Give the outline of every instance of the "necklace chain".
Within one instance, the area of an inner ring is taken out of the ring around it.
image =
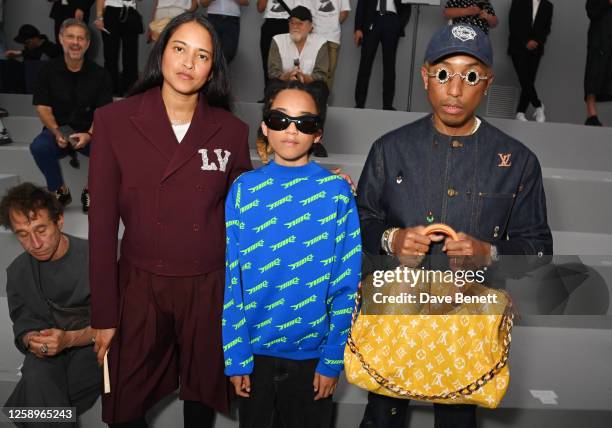
[[[174,125],[181,125],[190,123],[192,121],[189,119],[182,119],[184,120],[176,119],[174,120],[170,119],[171,124]]]

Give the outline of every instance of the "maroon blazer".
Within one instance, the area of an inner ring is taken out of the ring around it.
[[[126,227],[121,244],[121,257],[136,267],[161,276],[194,276],[225,268],[225,241],[224,200],[231,184],[238,175],[252,168],[248,144],[248,126],[227,111],[209,106],[201,96],[190,127],[180,145],[176,139],[167,116],[159,87],[106,106],[97,110],[94,117],[94,136],[91,146],[89,181],[91,204],[89,215],[90,279],[92,309],[91,324],[94,328],[116,327],[119,305],[117,250],[119,218]]]

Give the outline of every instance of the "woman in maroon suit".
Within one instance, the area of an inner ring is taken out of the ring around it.
[[[171,21],[153,49],[145,72],[131,97],[97,110],[94,121],[95,134],[91,153],[89,186],[91,197],[89,220],[90,274],[92,301],[92,327],[96,328],[95,347],[100,363],[108,349],[111,391],[103,396],[103,420],[112,426],[146,427],[145,412],[180,385],[180,397],[184,402],[185,427],[212,427],[215,411],[228,411],[228,393],[221,347],[221,321],[224,281],[224,201],[228,188],[237,176],[251,167],[247,138],[248,127],[229,112],[229,78],[219,41],[207,19],[193,13],[185,13]],[[120,218],[125,226],[119,259],[117,263],[118,226]]]

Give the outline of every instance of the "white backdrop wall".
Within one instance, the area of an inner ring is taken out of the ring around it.
[[[545,104],[549,120],[558,122],[583,123],[585,118],[582,86],[586,53],[586,36],[589,23],[584,8],[585,0],[552,0],[555,7],[552,32],[547,43],[547,52],[541,63],[537,84],[541,99]],[[235,98],[242,101],[255,101],[261,98],[263,90],[263,81],[259,48],[259,30],[262,19],[255,7],[255,0],[251,0],[251,5],[243,9],[242,28],[238,55],[232,64],[232,78]],[[342,46],[331,105],[350,107],[354,105],[353,95],[360,53],[353,40],[354,9],[343,26]],[[48,15],[50,3],[45,0],[5,0],[5,18],[4,29],[11,43],[20,25],[30,22],[52,37],[53,24]],[[418,28],[412,111],[428,111],[428,106],[418,72],[428,39],[434,30],[445,23],[439,6],[422,6]],[[490,32],[496,55],[494,68],[497,85],[518,87],[518,81],[506,52],[508,29],[507,17],[511,0],[491,0],[501,20],[499,27]],[[406,109],[408,95],[413,31],[415,19],[414,14],[406,30],[407,36],[401,39],[398,49],[397,74],[395,105],[397,109]],[[381,108],[382,77],[381,55],[379,48],[371,79],[367,108]],[[612,126],[612,103],[599,104],[600,116],[605,125]],[[152,13],[152,0],[144,0],[138,5],[147,23]],[[150,48],[143,35],[140,39],[140,50],[139,61],[142,68]],[[103,63],[99,46],[99,34],[94,30],[96,41],[94,56],[98,62]],[[356,8],[356,0],[351,0],[351,7]]]

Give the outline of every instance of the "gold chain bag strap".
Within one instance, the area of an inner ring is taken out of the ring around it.
[[[447,404],[473,404],[489,408],[497,408],[506,391],[510,380],[508,362],[514,314],[510,311],[510,300],[502,291],[487,289],[497,294],[507,310],[498,315],[482,315],[459,308],[449,315],[363,315],[359,310],[363,290],[361,286],[356,298],[356,302],[344,357],[346,377],[349,382],[363,389],[386,396]],[[444,233],[457,241],[457,234],[448,225],[434,224],[425,229],[427,234]]]

